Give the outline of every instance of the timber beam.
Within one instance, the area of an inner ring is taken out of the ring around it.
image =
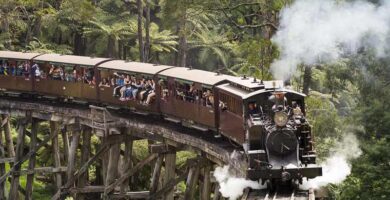
[[[181,146],[181,148],[174,147],[170,145],[162,143],[158,144],[153,144],[149,145],[149,149],[151,153],[165,154],[166,153],[176,153],[174,152],[179,151],[183,149],[183,146]]]
[[[32,102],[25,104],[16,103],[0,99],[0,114],[5,114],[0,121],[0,129],[5,130],[9,127],[11,117],[20,116],[26,120],[23,131],[23,138],[28,135],[31,140],[28,154],[19,156],[22,136],[19,135],[16,151],[12,154],[15,148],[9,148],[12,144],[12,140],[5,137],[5,144],[0,146],[0,186],[11,176],[15,177],[27,175],[30,186],[26,186],[26,199],[31,199],[32,185],[36,174],[50,174],[56,178],[52,184],[58,188],[52,199],[63,199],[70,196],[78,200],[101,197],[111,199],[160,199],[173,200],[177,194],[180,198],[194,199],[195,192],[199,191],[200,199],[209,200],[213,186],[211,172],[213,164],[226,164],[231,162],[229,155],[234,149],[227,141],[215,139],[206,135],[199,137],[198,132],[166,122],[158,117],[151,115],[145,117],[130,113],[113,112],[103,116],[109,117],[103,120],[96,114],[91,118],[92,110],[81,107],[39,103]],[[53,166],[41,167],[35,166],[35,153],[44,146],[52,152]],[[138,147],[133,149],[133,142],[138,140],[148,140],[149,154],[146,158],[136,159]],[[192,159],[188,159],[183,166],[177,167],[176,162],[177,151],[193,151],[199,157]],[[135,184],[149,177],[143,177],[139,179],[134,175],[140,172],[147,165],[151,165],[151,173],[146,175],[150,177],[151,183],[142,188]],[[50,133],[43,130],[37,138],[37,123],[48,120],[52,125]],[[182,194],[175,193],[175,186],[182,181],[186,183],[186,191]],[[94,164],[96,168],[96,179],[91,179],[87,170]],[[11,170],[2,172],[2,166],[10,162]],[[27,169],[21,169],[21,165],[29,159],[29,165]],[[36,126],[27,131],[30,122]],[[97,145],[93,150],[90,145]],[[95,142],[97,137],[101,142]],[[137,188],[142,191],[132,191]],[[233,167],[240,166],[233,163]],[[18,186],[19,191],[23,188]]]
[[[140,169],[144,166],[152,161],[157,158],[158,154],[150,154],[149,156],[140,162],[132,168],[128,170],[118,179],[113,183],[107,186],[105,190],[105,194],[107,195],[109,193],[117,186],[118,186],[131,176],[133,175]]]

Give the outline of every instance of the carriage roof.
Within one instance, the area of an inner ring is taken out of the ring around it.
[[[107,58],[100,58],[81,56],[68,55],[54,54],[44,54],[34,58],[34,60],[39,61],[43,61],[55,63],[64,64],[76,65],[87,66],[94,66],[104,61],[111,60]]]
[[[0,51],[0,58],[7,59],[25,60],[30,60],[35,57],[41,54],[37,53],[27,53],[21,52],[5,51]]]
[[[148,63],[134,62],[129,62],[121,60],[113,60],[101,64],[97,67],[99,68],[112,70],[125,71],[138,73],[143,74],[148,74],[152,75],[156,74],[161,71],[167,69],[171,68],[174,66],[158,65]]]
[[[185,80],[199,83],[212,86],[223,81],[227,80],[228,76],[224,75],[218,75],[217,73],[200,70],[187,68],[183,67],[174,67],[161,72],[159,75],[170,77],[173,77],[177,79]]]

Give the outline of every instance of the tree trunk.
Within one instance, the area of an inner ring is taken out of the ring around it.
[[[42,24],[42,19],[43,18],[39,17],[34,21],[34,25],[32,31],[32,36],[38,38],[40,38],[41,34]]]
[[[138,33],[139,51],[139,56],[140,62],[144,62],[145,61],[144,52],[143,33],[142,26],[143,9],[142,2],[141,0],[137,0],[138,18]]]
[[[311,83],[312,75],[312,68],[313,67],[305,65],[307,66],[304,67],[305,72],[304,70],[303,81],[303,88],[302,92],[307,95],[308,95]]]
[[[57,28],[58,33],[57,44],[61,45],[62,43],[62,38],[63,36],[62,31],[61,31],[58,29]]]
[[[187,48],[186,28],[186,10],[185,10],[180,20],[179,35],[179,63],[178,61],[179,66],[184,67],[186,66]]]
[[[76,31],[74,34],[74,49],[73,51],[74,55],[82,55],[83,53],[83,42],[82,33],[80,31]]]
[[[145,42],[145,48],[144,52],[145,54],[144,56],[145,62],[149,62],[150,48],[150,0],[146,0],[146,13],[145,30],[146,37]]]
[[[122,52],[123,48],[122,45],[123,47],[122,43],[123,44],[122,40],[118,40],[118,51],[117,55],[118,53],[117,57],[120,59],[122,59]]]
[[[127,47],[125,43],[122,44],[123,52],[123,58],[121,59],[126,60],[127,58]]]
[[[115,39],[113,37],[109,36],[108,39],[107,50],[107,54],[105,55],[109,58],[113,58],[115,54],[114,50],[115,46]]]
[[[11,33],[9,31],[9,23],[8,18],[9,17],[5,16],[3,22],[2,27],[3,25],[2,29],[4,30],[4,33],[9,33],[9,38],[11,35]],[[10,48],[11,44],[7,41],[4,45],[5,48],[8,49]]]

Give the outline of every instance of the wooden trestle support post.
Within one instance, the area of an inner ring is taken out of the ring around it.
[[[1,114],[0,141],[0,199],[16,199],[23,198],[27,200],[33,199],[34,189],[33,184],[37,174],[52,174],[52,185],[57,189],[51,199],[64,199],[70,196],[78,200],[84,200],[97,198],[106,199],[155,199],[174,200],[179,195],[183,199],[196,199],[207,200],[219,198],[218,191],[213,190],[215,183],[211,182],[214,163],[201,151],[163,137],[157,137],[153,133],[149,138],[147,134],[141,133],[143,129],[137,129],[127,124],[116,124],[111,126],[106,121],[104,125],[96,126],[98,122],[94,119],[93,123],[86,123],[85,119],[65,116],[59,117],[52,116],[44,117],[30,112],[20,113],[12,118],[16,121],[17,136],[16,145],[12,142],[10,116],[6,114]],[[136,191],[139,187],[135,183],[140,170],[144,170],[147,165],[150,165],[150,182],[147,187],[140,191]],[[136,158],[134,144],[138,140],[148,140],[149,148],[149,154],[142,159]],[[36,153],[43,148],[51,153],[52,167],[38,163]],[[184,165],[177,167],[177,152],[185,150],[193,151],[197,156],[186,161]],[[176,186],[181,182],[187,186],[181,194]],[[20,185],[20,176],[26,176],[26,185]],[[92,142],[92,136],[100,140],[99,146]],[[5,180],[10,180],[9,193],[5,187]],[[96,169],[94,179],[91,178],[90,168]],[[5,163],[10,163],[11,168],[6,172]],[[43,123],[49,124],[49,130],[45,130]],[[22,167],[24,162],[28,163],[27,169]]]

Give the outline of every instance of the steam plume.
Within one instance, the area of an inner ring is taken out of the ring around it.
[[[331,63],[344,56],[358,53],[361,48],[372,48],[378,57],[382,57],[388,54],[390,41],[389,37],[390,29],[390,1],[387,0],[378,5],[363,1],[345,2],[337,2],[334,0],[296,0],[291,6],[284,9],[281,14],[280,26],[278,31],[272,40],[279,46],[281,53],[281,57],[271,65],[271,70],[275,78],[280,79],[288,79],[295,71],[298,64],[314,65],[324,63]]]
[[[220,186],[220,191],[223,197],[228,198],[230,199],[228,200],[235,200],[242,195],[245,188],[259,189],[264,188],[266,188],[259,184],[259,182],[247,180],[243,178],[240,178],[236,177],[229,173],[229,166],[227,165],[223,167],[217,167],[214,172],[214,175]]]
[[[323,176],[319,177],[304,182],[300,187],[302,189],[307,189],[312,188],[316,189],[323,186],[327,185],[329,183],[338,184],[345,180],[345,179],[351,172],[351,166],[349,163],[350,160],[359,157],[361,154],[361,149],[360,151],[358,140],[355,135],[351,134],[347,134],[341,141],[337,143],[331,151],[331,156],[322,164],[323,170]]]

